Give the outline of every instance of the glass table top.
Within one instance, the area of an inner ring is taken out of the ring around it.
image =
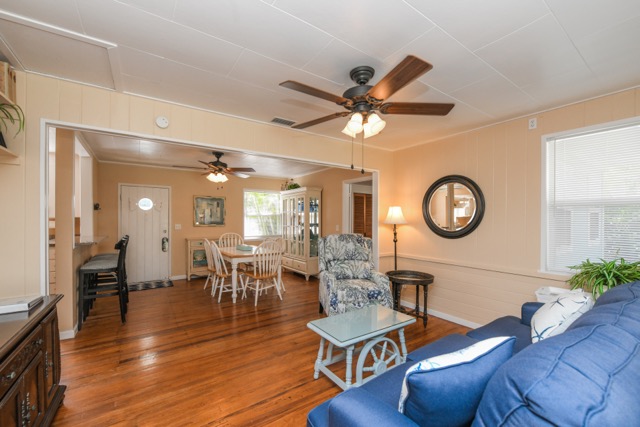
[[[365,339],[369,336],[383,332],[386,330],[394,330],[415,322],[415,318],[410,316],[379,305],[373,305],[361,309],[312,321],[308,323],[308,327],[326,338],[332,337],[337,342],[343,343]]]

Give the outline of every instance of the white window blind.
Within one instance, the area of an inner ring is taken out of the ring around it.
[[[629,124],[573,135],[548,139],[546,150],[546,243],[545,270],[552,272],[569,272],[569,266],[576,265],[587,259],[594,261],[601,259],[608,260],[621,257],[628,261],[640,260],[640,122]]]
[[[260,190],[244,190],[244,239],[258,239],[273,236],[281,236],[282,232],[282,219],[280,197],[280,192]]]

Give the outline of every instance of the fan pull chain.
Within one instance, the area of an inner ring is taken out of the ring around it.
[[[353,152],[354,148],[354,139],[352,135],[351,140],[351,169],[354,170],[353,158],[354,156]]]
[[[361,143],[362,148],[361,149],[361,166],[362,164],[361,174],[363,174],[365,173],[364,168],[364,132],[362,132]]]

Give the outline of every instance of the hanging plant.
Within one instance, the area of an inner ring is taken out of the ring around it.
[[[22,131],[24,130],[25,120],[24,113],[20,106],[13,104],[1,103],[0,106],[0,132],[4,131],[8,131],[8,125],[18,125],[18,129],[15,135],[16,136]]]

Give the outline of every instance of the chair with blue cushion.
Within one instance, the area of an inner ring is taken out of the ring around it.
[[[371,239],[358,234],[334,234],[319,239],[319,276],[320,282],[319,291],[320,313],[324,312],[329,316],[359,309],[372,304],[379,304],[390,308],[394,307],[390,287],[390,282],[387,276],[374,270],[372,243]]]

